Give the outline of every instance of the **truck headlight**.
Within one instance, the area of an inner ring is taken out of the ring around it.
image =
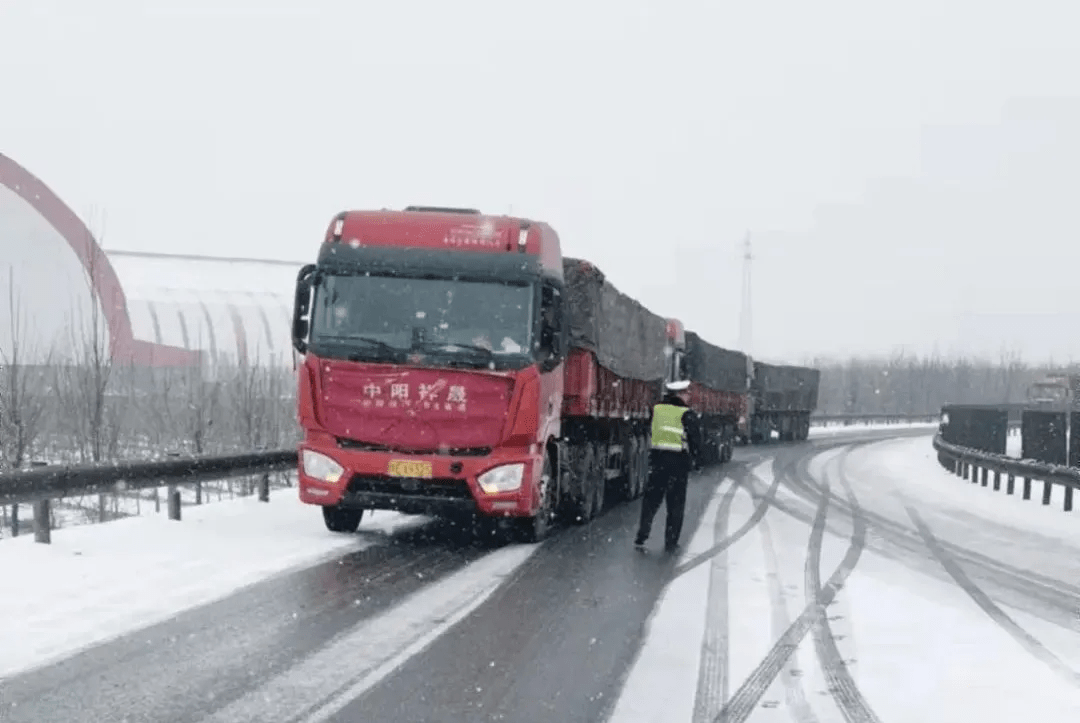
[[[339,481],[344,473],[344,468],[334,460],[326,455],[305,448],[302,453],[302,461],[304,473],[314,479],[333,484]]]
[[[525,465],[524,463],[513,463],[494,468],[485,472],[478,477],[478,483],[484,493],[491,494],[515,491],[521,486]]]

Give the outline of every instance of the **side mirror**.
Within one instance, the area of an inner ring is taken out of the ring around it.
[[[308,347],[307,341],[310,329],[310,316],[313,285],[313,278],[317,265],[309,264],[303,267],[298,274],[295,293],[294,308],[292,327],[292,344],[298,353],[305,354]]]
[[[540,322],[539,336],[540,368],[545,373],[553,371],[562,361],[564,354],[564,324],[561,293],[555,286],[544,286],[542,290],[541,303],[542,312]]]
[[[557,328],[547,324],[543,324],[541,331],[540,344],[540,349],[542,357],[539,365],[542,372],[551,372],[557,367],[561,360],[561,356],[559,352],[559,344],[558,340],[559,336]]]

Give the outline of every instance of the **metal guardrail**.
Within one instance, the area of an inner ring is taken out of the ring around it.
[[[287,449],[220,456],[184,457],[152,461],[128,461],[95,465],[62,465],[38,467],[27,470],[0,472],[0,505],[34,504],[33,524],[36,541],[46,543],[50,541],[50,505],[53,500],[83,495],[133,491],[168,486],[167,505],[169,519],[181,520],[180,486],[247,475],[261,475],[258,493],[260,501],[269,501],[269,475],[274,472],[296,468],[297,450]],[[851,425],[864,422],[909,423],[939,421],[939,414],[906,415],[902,414],[842,414],[838,415],[816,415],[811,418],[812,425],[837,424]]]
[[[1072,511],[1074,490],[1080,488],[1080,469],[1029,460],[1024,460],[962,447],[945,442],[939,433],[933,438],[933,447],[938,453],[939,462],[948,470],[965,479],[985,487],[990,485],[989,475],[993,474],[992,486],[995,491],[1001,490],[1002,476],[1006,476],[1006,494],[1014,495],[1016,479],[1023,481],[1022,496],[1025,501],[1031,499],[1032,481],[1043,481],[1042,505],[1051,504],[1053,485],[1061,485],[1064,489],[1063,511]]]
[[[890,424],[917,423],[935,423],[940,421],[941,417],[940,412],[921,414],[891,413],[882,413],[862,414],[856,413],[822,414],[811,415],[810,421],[813,426],[820,426],[832,424],[850,425],[859,423],[876,422]]]
[[[146,489],[168,486],[167,505],[169,519],[181,520],[181,501],[178,486],[248,475],[262,475],[257,491],[260,501],[269,501],[269,475],[273,472],[295,468],[297,464],[297,449],[288,449],[220,456],[186,457],[154,461],[131,461],[93,465],[72,466],[64,465],[39,467],[23,471],[0,473],[0,505],[34,504],[33,522],[35,539],[46,544],[50,541],[50,503],[55,499],[81,495]]]

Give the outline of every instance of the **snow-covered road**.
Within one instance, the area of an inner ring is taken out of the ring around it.
[[[1060,510],[965,482],[939,468],[930,444],[932,428],[818,433],[809,443],[740,449],[731,464],[695,475],[688,498],[687,550],[679,557],[630,549],[638,504],[616,505],[588,526],[567,528],[539,546],[478,547],[433,520],[382,513],[365,520],[359,535],[329,535],[316,514],[284,489],[268,505],[247,499],[187,509],[180,524],[156,515],[58,531],[49,547],[24,538],[0,542],[0,571],[20,584],[0,599],[0,720],[303,721],[393,720],[836,721],[1014,720],[1021,715],[1047,722],[1080,720],[1080,626],[1080,524]]]
[[[717,490],[682,561],[683,574],[670,584],[650,623],[650,632],[615,709],[612,721],[902,721],[950,720],[1011,721],[1026,717],[1048,722],[1080,720],[1080,628],[1077,624],[1080,584],[1080,527],[1075,516],[964,482],[940,469],[928,437],[834,447],[808,459],[788,450],[739,472]],[[818,609],[814,594],[838,570],[836,596]],[[721,554],[701,557],[732,534],[737,537]]]

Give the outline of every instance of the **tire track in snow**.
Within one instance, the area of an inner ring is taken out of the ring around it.
[[[770,526],[767,519],[763,519],[761,525],[761,538],[765,556],[770,593],[772,632],[780,636],[791,624],[787,601],[780,576],[779,563]],[[785,664],[780,675],[784,686],[786,702],[794,720],[800,723],[817,723],[818,719],[808,703],[802,683],[801,672],[791,664]]]
[[[855,567],[865,546],[865,534],[861,537],[853,535],[845,556],[825,585],[816,587],[816,594],[792,624],[787,628],[764,658],[721,710],[714,720],[718,723],[740,723],[749,717],[768,688],[781,672],[789,659],[823,614]],[[820,560],[820,547],[823,540],[828,509],[832,499],[830,487],[824,486],[821,492],[812,526],[810,544],[808,551],[809,556]],[[775,473],[773,484],[770,488],[769,499],[773,497],[781,476]]]
[[[1080,587],[1030,570],[1018,568],[984,554],[947,541],[937,540],[941,547],[952,556],[976,567],[996,583],[1018,595],[1061,610],[1070,610],[1070,619],[1075,606],[1075,600],[1080,599]],[[862,514],[872,526],[872,535],[878,538],[877,550],[895,560],[898,554],[883,543],[889,543],[905,553],[934,560],[920,535],[907,524],[877,512],[862,510]],[[796,479],[789,479],[786,486],[800,498],[815,505],[818,498],[817,488]],[[774,499],[772,505],[788,516],[809,523],[812,519],[811,515],[779,499]],[[843,443],[851,447],[851,451],[877,443],[882,440]],[[850,514],[852,508],[842,500],[833,500],[836,507]]]
[[[859,690],[841,655],[828,617],[827,604],[822,604],[818,609],[818,615],[813,630],[815,646],[820,665],[828,683],[829,692],[848,723],[881,723],[879,719]],[[820,576],[821,556],[828,505],[819,507],[812,531],[805,568],[805,580],[808,605],[820,598],[822,589]],[[865,549],[867,524],[850,485],[841,473],[840,477],[851,511],[853,526],[851,551]],[[831,497],[829,484],[826,478],[819,487],[822,491],[822,498]],[[840,466],[850,450],[846,450],[839,458]],[[810,482],[808,475],[805,481]]]
[[[288,721],[292,723],[323,723],[472,613],[499,588],[521,572],[522,566],[541,545],[510,545],[486,554],[453,573],[415,591],[398,604],[345,631],[330,644],[277,675],[263,680],[261,685],[202,719],[201,723],[259,723],[266,720]]]
[[[694,723],[710,722],[727,698],[729,683],[729,638],[727,557],[722,549],[711,560],[705,635],[701,644],[699,673],[693,715]],[[724,495],[719,506],[714,524],[714,541],[718,544],[727,538],[731,506],[740,485],[733,477],[731,486]],[[748,469],[743,474],[750,474]]]
[[[775,476],[773,481],[765,495],[761,498],[749,519],[734,533],[718,542],[710,549],[682,563],[675,568],[673,578],[677,577],[700,565],[709,561],[738,541],[748,533],[764,516],[775,497],[779,484],[779,478]],[[746,474],[750,474],[749,469]]]
[[[949,553],[937,538],[916,509],[905,501],[904,507],[930,552],[963,591],[1000,627],[1013,638],[1030,654],[1044,664],[1067,682],[1080,688],[1080,675],[1071,668],[1016,622],[1003,610],[977,585],[973,582],[953,556]]]

